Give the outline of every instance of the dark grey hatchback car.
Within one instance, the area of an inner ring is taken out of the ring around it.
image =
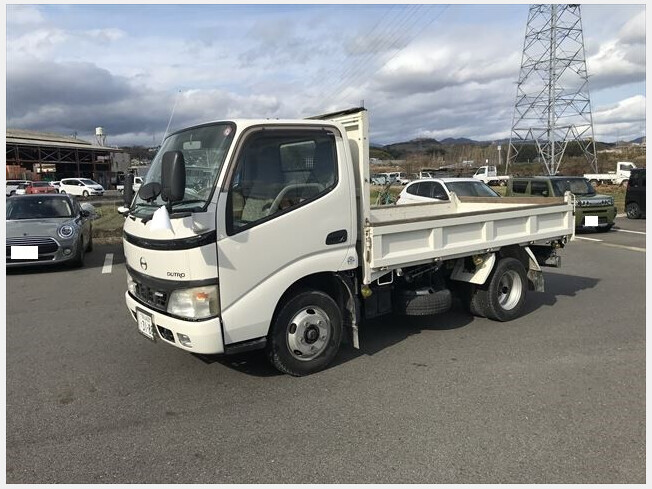
[[[92,250],[92,234],[91,211],[82,208],[75,198],[63,194],[35,194],[8,197],[6,201],[6,264],[8,268],[27,265],[41,265],[67,262],[75,266],[83,266],[86,252]]]

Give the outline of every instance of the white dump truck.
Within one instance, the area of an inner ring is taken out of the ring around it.
[[[543,291],[542,265],[560,266],[557,250],[572,238],[574,231],[572,194],[559,199],[455,197],[445,202],[379,207],[370,206],[368,115],[365,109],[352,109],[303,120],[231,120],[212,122],[176,131],[165,139],[136,197],[126,188],[124,243],[127,273],[126,303],[139,331],[147,339],[199,354],[227,354],[262,348],[273,365],[281,371],[299,377],[328,367],[344,341],[359,348],[359,329],[367,319],[385,314],[428,315],[449,311],[453,297],[458,296],[472,314],[500,321],[512,320],[522,315],[527,290]]]
[[[607,173],[599,174],[584,174],[583,177],[589,180],[592,185],[596,186],[600,184],[609,184],[623,186],[627,185],[631,172],[631,170],[636,168],[636,165],[632,162],[617,162],[615,171],[611,171]]]

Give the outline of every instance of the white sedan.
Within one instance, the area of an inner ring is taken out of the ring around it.
[[[408,183],[400,194],[396,202],[398,205],[439,201],[449,201],[452,191],[458,196],[500,197],[500,195],[482,182],[472,178],[426,178]]]

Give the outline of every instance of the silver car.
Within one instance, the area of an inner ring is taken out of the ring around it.
[[[67,262],[75,266],[83,266],[86,251],[92,251],[92,212],[81,207],[75,199],[67,195],[50,193],[8,197],[6,201],[6,267],[48,264]]]

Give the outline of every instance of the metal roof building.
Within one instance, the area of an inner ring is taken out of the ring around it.
[[[71,136],[20,129],[6,129],[6,152],[7,178],[16,178],[50,180],[57,180],[68,177],[81,177],[90,178],[101,184],[106,188],[115,181],[116,175],[127,168],[129,163],[129,157],[121,149],[97,145]]]

